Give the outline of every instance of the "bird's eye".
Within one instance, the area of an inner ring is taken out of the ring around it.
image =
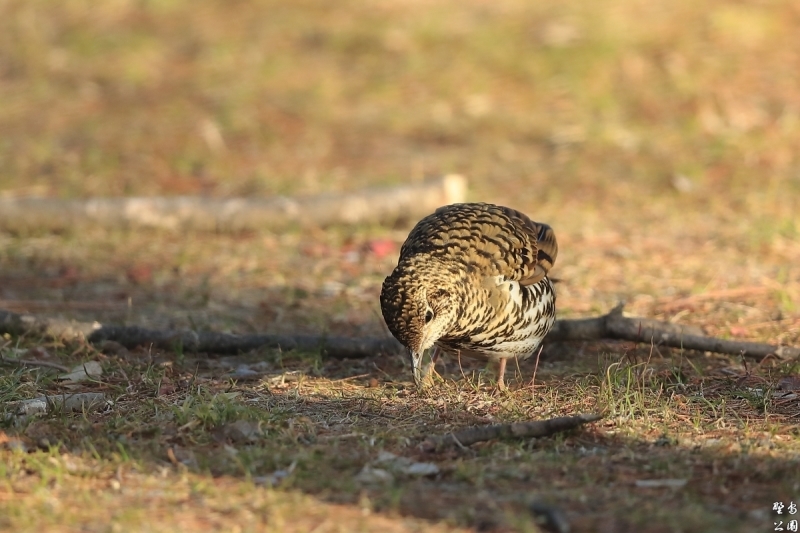
[[[432,311],[430,310],[428,310],[425,315],[425,322],[428,323],[432,320],[434,315]]]

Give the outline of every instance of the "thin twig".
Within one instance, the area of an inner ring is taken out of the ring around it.
[[[363,374],[332,380],[331,379],[329,383],[337,383],[344,382],[361,378],[370,376],[370,374],[366,373],[368,374]]]
[[[56,363],[44,361],[36,360],[12,359],[8,359],[4,357],[0,356],[0,362],[8,364],[30,366],[34,366],[57,369],[63,372],[68,372],[71,370],[69,368],[63,365]]]
[[[350,433],[329,435],[320,435],[316,436],[316,440],[322,442],[332,441],[337,440],[342,440],[352,438],[358,438],[367,436],[363,433],[354,432]]]
[[[59,231],[72,228],[100,227],[107,228],[156,228],[168,231],[197,231],[230,232],[278,230],[294,225],[309,226],[325,226],[336,224],[394,223],[401,219],[417,220],[442,205],[464,201],[467,185],[466,178],[456,175],[447,175],[437,179],[394,187],[375,188],[339,194],[323,194],[311,196],[264,198],[255,197],[233,198],[218,198],[198,196],[94,198],[87,200],[68,200],[38,197],[0,198],[0,228],[9,231]]]
[[[458,366],[462,377],[466,382],[467,378],[463,370],[463,367],[461,361],[461,352],[459,349],[457,352],[457,358]]]
[[[604,416],[600,414],[580,414],[575,416],[561,417],[544,420],[517,423],[476,426],[438,436],[430,436],[421,444],[422,448],[429,451],[446,446],[468,446],[478,442],[486,441],[501,438],[538,438],[573,429],[585,424],[599,420]]]
[[[455,445],[456,445],[461,449],[466,451],[467,447],[461,442],[455,434],[450,434],[451,437]]]
[[[539,362],[541,353],[544,346],[540,346],[539,351],[538,351],[536,356],[534,369],[532,378],[529,386],[530,386],[531,389],[535,389],[535,380],[536,374],[538,367]]]

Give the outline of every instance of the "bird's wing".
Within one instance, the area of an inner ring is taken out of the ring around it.
[[[555,261],[558,248],[554,233],[550,226],[532,221],[528,216],[514,209],[487,204],[453,204],[439,208],[436,212],[421,220],[412,230],[401,249],[400,259],[423,253],[428,257],[446,260],[458,260],[491,276],[501,275],[506,279],[519,281],[523,286],[536,283],[546,276]]]
[[[513,249],[511,256],[519,256],[519,263],[511,265],[515,272],[511,279],[516,279],[523,285],[529,285],[537,283],[546,276],[555,263],[558,251],[558,247],[554,231],[549,225],[531,220],[527,215],[510,208],[500,207],[499,209],[514,223],[512,233],[522,233],[522,245]]]

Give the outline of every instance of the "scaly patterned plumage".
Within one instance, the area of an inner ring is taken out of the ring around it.
[[[506,359],[513,357],[527,358],[536,350],[555,320],[555,293],[547,274],[557,257],[557,242],[549,225],[535,222],[517,210],[485,203],[467,203],[444,206],[423,219],[414,227],[401,249],[397,267],[384,281],[381,294],[381,309],[387,325],[394,336],[411,351],[415,382],[422,383],[424,373],[420,363],[424,350],[433,347],[500,362],[498,385],[502,389]]]

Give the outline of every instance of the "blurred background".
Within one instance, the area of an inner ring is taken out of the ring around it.
[[[800,291],[800,4],[790,0],[698,1],[602,0],[582,2],[503,0],[161,1],[1,0],[0,5],[0,195],[62,197],[199,194],[215,196],[297,194],[356,190],[369,186],[408,183],[456,171],[469,179],[469,199],[510,205],[554,226],[562,249],[556,267],[562,316],[594,314],[624,298],[635,313],[701,324],[711,333],[796,342]],[[120,322],[251,330],[334,331],[346,334],[385,334],[376,304],[381,280],[390,272],[408,228],[346,227],[307,232],[229,236],[94,231],[53,235],[0,235],[0,305],[13,310],[85,316]]]

